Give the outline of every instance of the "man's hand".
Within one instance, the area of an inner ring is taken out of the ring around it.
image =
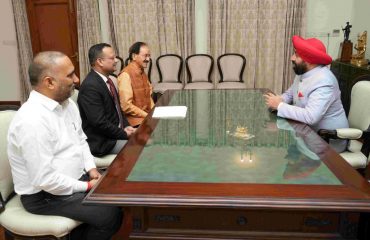
[[[268,107],[274,110],[276,110],[278,106],[283,100],[281,96],[279,95],[275,95],[272,93],[268,93],[264,95],[265,99],[265,102]]]
[[[93,179],[89,181],[89,185],[92,187],[90,188],[95,187],[93,186],[97,183],[98,179]],[[89,188],[88,190],[90,190]]]
[[[91,169],[88,173],[90,178],[90,179],[94,179],[98,180],[101,176],[101,175],[96,168]]]
[[[124,128],[124,130],[126,133],[129,138],[136,130],[137,129],[130,126],[128,126]]]

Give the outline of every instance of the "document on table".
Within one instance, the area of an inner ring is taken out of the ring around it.
[[[169,119],[182,119],[186,117],[187,110],[187,106],[163,106],[161,107],[155,107],[152,117],[152,118]]]

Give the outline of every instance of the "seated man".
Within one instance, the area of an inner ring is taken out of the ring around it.
[[[77,103],[79,105],[83,129],[88,138],[87,141],[90,147],[92,153],[96,156],[102,156],[110,153],[117,154],[125,144],[128,138],[135,130],[134,128],[129,125],[119,105],[119,100],[117,91],[109,75],[116,70],[117,59],[113,49],[109,44],[103,43],[92,46],[89,50],[89,61],[92,69],[80,86]]]
[[[20,195],[22,203],[26,210],[34,214],[64,216],[85,223],[71,232],[72,239],[109,239],[120,227],[122,219],[122,211],[117,207],[93,206],[81,205],[86,194],[96,183],[101,176],[97,170],[83,131],[81,127],[81,119],[76,105],[70,98],[79,79],[75,74],[74,67],[70,59],[61,52],[42,52],[36,55],[29,68],[30,81],[33,88],[29,98],[18,111],[10,125],[8,133],[8,155],[12,172],[15,192]]]
[[[146,43],[140,42],[136,42],[129,48],[129,55],[131,62],[124,68],[122,73],[118,77],[118,85],[120,98],[121,102],[120,103],[122,110],[126,115],[130,125],[136,127],[140,125],[149,112],[154,107],[154,103],[151,97],[152,91],[152,87],[144,70],[147,66],[150,60],[150,51]]]
[[[331,64],[332,60],[326,52],[324,44],[319,40],[314,38],[308,39],[304,39],[298,36],[293,36],[293,44],[295,51],[291,58],[293,64],[293,68],[296,74],[293,84],[283,95],[279,96],[269,93],[265,95],[266,104],[269,108],[277,110],[278,117],[288,118],[308,124],[316,131],[320,129],[327,129],[348,128],[348,122],[340,98],[340,92],[337,80],[330,70],[325,65]],[[346,140],[330,140],[330,145],[338,152],[342,152],[346,147]]]

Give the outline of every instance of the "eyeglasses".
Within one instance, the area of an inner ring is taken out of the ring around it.
[[[151,54],[143,54],[145,55],[137,54],[140,56],[144,58],[144,59],[151,58]]]
[[[113,61],[117,59],[117,57],[115,56],[113,57],[99,58],[102,59],[109,59]]]

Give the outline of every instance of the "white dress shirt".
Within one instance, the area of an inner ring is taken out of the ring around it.
[[[32,91],[28,100],[18,111],[10,125],[8,133],[8,155],[11,167],[15,191],[18,194],[32,194],[43,190],[55,195],[69,195],[75,192],[82,192],[87,190],[87,182],[77,180],[84,174],[84,170],[88,171],[95,167],[94,158],[91,153],[86,140],[86,136],[81,127],[81,120],[78,109],[75,103],[69,99],[61,104],[41,94],[36,91]]]

